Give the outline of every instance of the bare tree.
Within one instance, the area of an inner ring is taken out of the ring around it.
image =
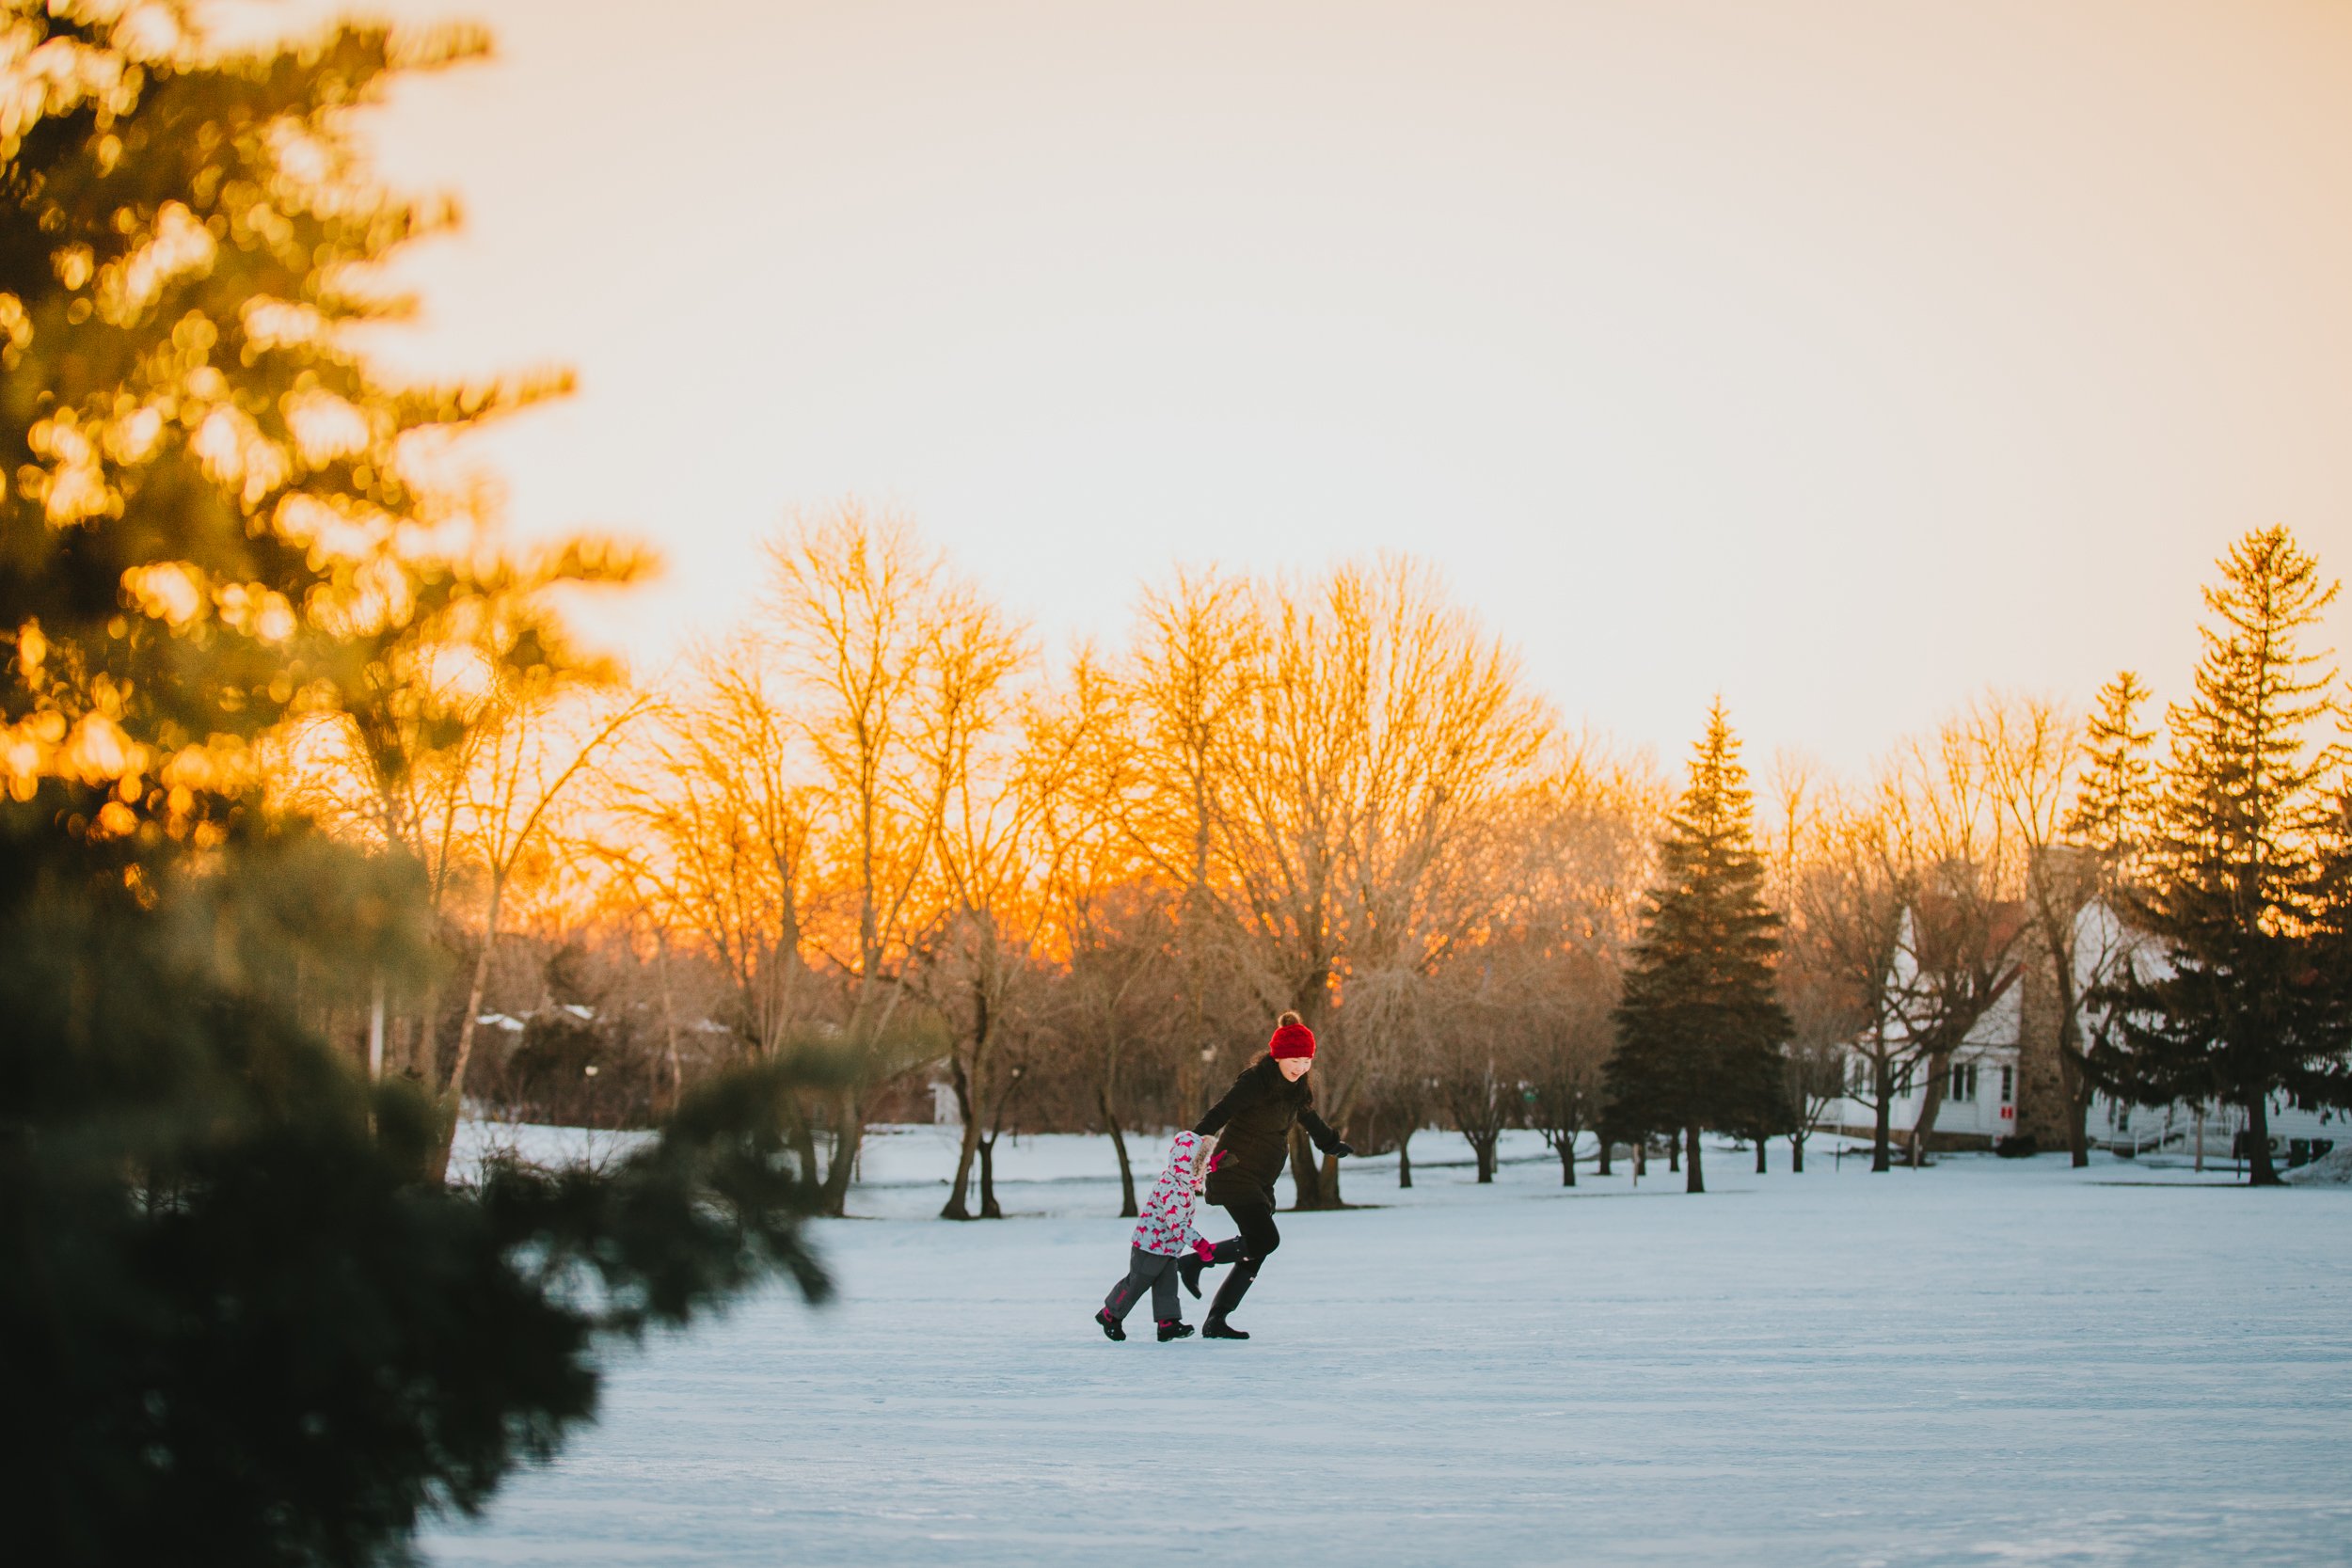
[[[1532,1036],[1524,1061],[1531,1093],[1526,1116],[1561,1162],[1563,1186],[1576,1186],[1576,1150],[1582,1132],[1601,1129],[1606,1103],[1604,1068],[1615,1038],[1610,1017],[1620,997],[1621,974],[1613,955],[1573,949],[1553,958],[1549,987],[1526,1012],[1524,1026]]]
[[[1872,1171],[1891,1169],[1891,1109],[1910,1071],[1895,979],[1907,911],[1914,895],[1911,865],[1899,848],[1883,791],[1861,801],[1829,799],[1819,815],[1814,849],[1794,873],[1789,896],[1800,916],[1791,932],[1792,964],[1823,990],[1815,1022],[1841,1012],[1856,1025],[1847,1037],[1854,1070],[1850,1096],[1873,1107]]]
[[[1033,709],[1018,741],[1009,732],[1018,696],[1013,684],[1031,655],[1024,634],[968,587],[957,584],[938,597],[916,690],[911,745],[932,809],[933,850],[946,907],[923,946],[919,974],[935,1006],[950,1021],[949,1078],[963,1118],[957,1173],[942,1218],[972,1219],[966,1197],[974,1160],[981,1162],[982,1218],[1002,1217],[993,1198],[993,1164],[998,1097],[1015,1092],[1021,1073],[995,1062],[1017,989],[1028,974],[1035,863],[1043,821],[1078,766],[1087,736]]]
[[[495,712],[479,721],[483,738],[466,776],[458,811],[463,832],[483,879],[484,906],[475,959],[446,1084],[445,1133],[437,1164],[444,1172],[460,1109],[485,984],[501,930],[501,906],[525,857],[544,850],[555,824],[552,815],[575,784],[652,705],[649,696],[626,691],[587,705],[571,703],[566,689],[527,673],[505,679]]]
[[[1806,1140],[1832,1102],[1848,1095],[1848,1054],[1851,1042],[1871,1028],[1870,1011],[1853,965],[1841,964],[1836,933],[1814,930],[1812,921],[1833,917],[1841,899],[1806,895],[1810,879],[1828,875],[1820,862],[1825,837],[1833,831],[1825,814],[1830,799],[1818,784],[1810,762],[1786,753],[1776,758],[1771,786],[1772,808],[1763,838],[1770,900],[1784,918],[1782,958],[1777,975],[1780,997],[1794,1031],[1784,1051],[1792,1171],[1803,1173]]]
[[[1454,1126],[1471,1146],[1478,1183],[1493,1182],[1501,1133],[1523,1120],[1524,1103],[1518,1069],[1526,1041],[1528,1016],[1509,1004],[1513,1000],[1481,986],[1457,995],[1436,1022],[1430,1059],[1437,1069],[1438,1098]]]
[[[1067,974],[1060,990],[1075,1049],[1087,1055],[1091,1069],[1093,1104],[1113,1145],[1120,1174],[1122,1218],[1138,1213],[1133,1160],[1125,1135],[1133,1113],[1135,1080],[1180,1055],[1185,1037],[1182,1013],[1185,991],[1175,952],[1176,926],[1175,901],[1161,886],[1146,880],[1125,880],[1073,890],[1068,922],[1070,943]]]
[[[704,650],[693,661],[691,689],[665,711],[648,757],[617,795],[610,816],[619,832],[607,850],[659,899],[665,921],[694,941],[725,974],[731,989],[725,1020],[748,1056],[770,1057],[812,1022],[818,1000],[802,949],[814,870],[812,842],[818,807],[813,789],[795,766],[791,719],[761,647],[750,639],[740,638]]]
[[[1600,1128],[1606,1101],[1603,1068],[1616,1042],[1611,1014],[1619,998],[1624,951],[1638,924],[1641,896],[1653,876],[1656,828],[1665,809],[1666,787],[1645,759],[1615,756],[1592,736],[1576,736],[1555,744],[1536,783],[1518,794],[1503,819],[1507,848],[1486,871],[1502,893],[1501,910],[1477,951],[1478,959],[1511,976],[1513,1023],[1524,1042],[1518,1064],[1528,1088],[1525,1115],[1562,1161],[1563,1185],[1575,1185],[1576,1147],[1582,1132]]]
[[[1031,714],[1032,755],[1056,757],[1051,788],[1040,792],[1041,919],[1067,965],[1058,991],[1074,1049],[1089,1065],[1094,1105],[1120,1164],[1122,1217],[1138,1213],[1133,1163],[1126,1140],[1131,1070],[1142,1061],[1169,1061],[1184,1053],[1178,1042],[1200,1037],[1207,977],[1185,970],[1179,948],[1186,898],[1137,853],[1127,817],[1143,778],[1133,721],[1120,683],[1082,648],[1060,692]]]
[[[1264,630],[1256,590],[1246,580],[1213,573],[1179,573],[1165,586],[1144,591],[1130,645],[1117,671],[1124,745],[1118,782],[1104,781],[1099,797],[1115,812],[1118,828],[1135,865],[1179,891],[1175,954],[1183,969],[1185,1048],[1176,1053],[1177,1097],[1188,1114],[1206,1103],[1206,1081],[1216,1069],[1226,1021],[1211,1001],[1241,987],[1263,996],[1279,989],[1263,974],[1224,895],[1220,844],[1237,766],[1256,743],[1253,694],[1263,667]]]
[[[1943,724],[1931,741],[1909,743],[1897,752],[1885,795],[1893,813],[1896,843],[1914,890],[1895,959],[1897,1005],[1906,1062],[1926,1071],[1920,1112],[1907,1140],[1910,1164],[1921,1164],[1944,1098],[1951,1060],[1996,1002],[2018,981],[2029,919],[2021,895],[2028,846],[2004,799],[2004,782],[1975,719],[1965,716]]]
[[[873,515],[852,501],[821,515],[799,516],[770,546],[765,630],[789,689],[791,717],[815,763],[815,845],[832,897],[803,927],[803,942],[843,983],[840,1037],[856,1066],[830,1094],[831,1153],[819,1196],[825,1212],[842,1213],[864,1132],[864,1097],[869,1086],[905,1066],[919,1036],[902,1018],[911,922],[939,832],[945,802],[940,778],[923,770],[914,750],[921,678],[934,645],[943,565],[901,518]]]
[[[1548,709],[1525,690],[1516,659],[1450,602],[1428,570],[1399,559],[1341,567],[1311,584],[1283,584],[1254,594],[1255,633],[1242,641],[1258,666],[1247,687],[1249,733],[1231,736],[1207,840],[1210,893],[1265,990],[1266,1008],[1293,1007],[1332,1042],[1318,1073],[1318,1098],[1327,1117],[1340,1128],[1396,1041],[1334,1012],[1333,983],[1344,965],[1353,995],[1378,975],[1426,975],[1473,932],[1490,904],[1492,888],[1458,872],[1499,801],[1534,760],[1550,725]],[[1292,1167],[1301,1207],[1339,1204],[1337,1161],[1317,1164],[1302,1135],[1294,1144]]]

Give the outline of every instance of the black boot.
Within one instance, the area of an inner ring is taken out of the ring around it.
[[[1106,1338],[1114,1341],[1123,1341],[1126,1337],[1122,1324],[1105,1308],[1099,1309],[1093,1318]]]
[[[1191,1336],[1195,1333],[1194,1326],[1178,1320],[1169,1320],[1157,1322],[1157,1338],[1161,1343]]]
[[[1237,1263],[1222,1283],[1200,1331],[1202,1338],[1242,1339],[1250,1338],[1247,1332],[1232,1327],[1227,1321],[1228,1314],[1236,1307],[1247,1293],[1258,1272],[1258,1259],[1245,1259]]]

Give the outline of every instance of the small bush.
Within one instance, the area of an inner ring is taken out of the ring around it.
[[[2038,1140],[2030,1134],[2016,1134],[1995,1141],[1994,1150],[1996,1156],[2004,1158],[2022,1158],[2030,1157],[2040,1152]]]

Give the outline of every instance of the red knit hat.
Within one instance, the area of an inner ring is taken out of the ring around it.
[[[1286,1013],[1281,1023],[1274,1032],[1269,1042],[1269,1053],[1276,1059],[1297,1057],[1311,1058],[1315,1051],[1315,1036],[1295,1015]]]

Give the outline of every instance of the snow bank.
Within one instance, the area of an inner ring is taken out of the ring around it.
[[[551,1167],[578,1164],[601,1165],[655,1135],[644,1131],[614,1131],[552,1126],[470,1117],[460,1122],[452,1148],[451,1171],[453,1180],[470,1180],[477,1175],[484,1161],[494,1156],[511,1157]]]
[[[2286,1181],[2300,1185],[2329,1186],[2352,1185],[2352,1147],[2341,1148],[2306,1165],[2284,1173],[2283,1178]]]

